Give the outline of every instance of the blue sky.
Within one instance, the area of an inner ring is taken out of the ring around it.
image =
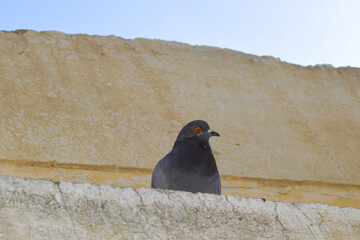
[[[50,30],[55,30],[74,34],[79,33],[103,35],[114,35],[129,39],[140,37],[145,38],[175,41],[197,45],[206,45],[232,49],[261,56],[268,55],[280,58],[284,61],[302,65],[331,64],[336,67],[343,66],[349,66],[360,67],[360,0],[263,0],[234,1],[228,0],[217,1],[211,0],[181,0],[176,1],[168,0],[104,0],[100,1],[90,0],[58,0],[36,1],[0,0],[0,30],[32,29],[37,31]]]

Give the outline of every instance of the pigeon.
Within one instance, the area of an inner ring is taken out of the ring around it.
[[[217,166],[209,142],[209,138],[213,136],[220,136],[220,134],[210,129],[208,123],[202,120],[195,120],[185,125],[179,133],[171,151],[157,163],[152,173],[151,188],[175,190],[192,192],[193,193],[201,192],[202,193],[221,194],[221,181]]]

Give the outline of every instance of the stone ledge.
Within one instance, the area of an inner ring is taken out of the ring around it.
[[[360,210],[351,208],[342,208],[318,204],[304,204],[298,203],[265,201],[261,199],[244,198],[229,196],[218,196],[207,194],[194,194],[183,192],[166,191],[138,188],[117,188],[106,185],[100,185],[85,183],[74,183],[63,181],[58,182],[20,178],[0,175],[0,239],[161,239],[292,239],[357,239],[360,234]]]

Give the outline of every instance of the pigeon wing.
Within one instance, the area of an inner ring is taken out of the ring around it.
[[[168,157],[168,155],[167,155],[157,163],[153,171],[152,176],[151,184],[151,188],[163,189],[167,189],[168,187],[167,178],[165,168],[165,163]]]

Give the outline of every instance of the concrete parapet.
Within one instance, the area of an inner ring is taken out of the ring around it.
[[[103,185],[84,183],[74,183],[65,181],[55,182],[48,180],[38,180],[12,177],[0,175],[0,239],[7,239],[277,239],[327,239],[359,239],[360,233],[360,209],[344,208],[325,205],[267,201],[262,199],[244,198],[229,196],[221,196],[139,188],[120,188]]]

